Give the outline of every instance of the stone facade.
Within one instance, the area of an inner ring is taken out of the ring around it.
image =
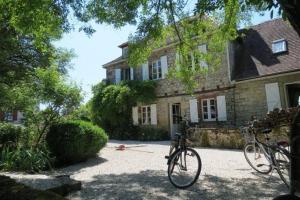
[[[294,40],[299,43],[300,39],[295,36],[284,37],[284,31],[277,31],[276,37],[281,38],[287,38],[286,42],[290,45],[289,49],[293,52],[285,52],[278,54],[271,53],[272,43],[276,38],[267,36],[274,31],[270,28],[269,24],[280,23],[285,30],[289,27],[282,24],[283,20],[275,20],[252,28],[249,37],[242,41],[238,41],[238,47],[235,42],[229,43],[227,48],[222,57],[221,65],[217,68],[213,66],[208,66],[208,73],[200,75],[198,79],[199,86],[193,93],[193,95],[186,93],[184,86],[178,81],[165,78],[156,80],[157,84],[156,92],[157,100],[151,104],[156,106],[155,116],[156,120],[155,126],[174,132],[173,105],[180,106],[180,116],[191,119],[197,113],[195,125],[198,129],[193,137],[198,139],[198,145],[201,143],[203,134],[208,134],[208,140],[212,142],[211,145],[217,147],[228,146],[231,141],[236,140],[234,147],[240,147],[241,145],[238,127],[242,126],[254,115],[258,118],[263,118],[266,114],[270,106],[267,96],[274,98],[274,93],[266,94],[270,92],[266,85],[275,83],[278,88],[278,98],[280,98],[277,103],[282,108],[290,107],[288,97],[287,86],[291,83],[300,88],[300,66],[297,59],[294,55],[299,55],[300,52],[294,52],[298,48],[292,48]],[[171,45],[155,50],[148,60],[148,67],[150,67],[151,63],[163,56],[167,57],[168,68],[175,66],[176,56],[176,50],[175,45]],[[115,69],[129,67],[125,59],[121,57],[103,66],[106,68],[108,82],[115,83]],[[133,68],[134,80],[143,80],[143,75],[142,66]],[[259,52],[263,52],[266,59],[276,59],[280,62],[275,62],[276,68],[269,62],[258,62]],[[210,113],[215,112],[214,120],[207,120],[207,109],[204,103],[208,104],[211,101],[207,107],[213,105],[214,108],[210,108]],[[257,37],[263,44],[264,49],[255,50]],[[289,63],[289,68],[285,69],[285,65],[280,65],[281,62]],[[218,119],[221,114],[225,115],[222,121]],[[246,62],[235,63],[246,58]],[[292,55],[294,62],[288,62]],[[194,104],[190,103],[194,100]],[[252,55],[253,52],[257,53]],[[238,55],[242,56],[237,58]]]
[[[281,108],[288,108],[289,106],[287,100],[287,94],[286,85],[293,83],[300,83],[300,71],[299,73],[295,73],[288,75],[284,75],[272,77],[268,77],[261,79],[254,79],[246,81],[236,82],[235,94],[235,98],[236,120],[237,125],[241,125],[250,120],[251,116],[255,116],[259,119],[263,119],[268,111],[267,105],[267,101],[265,85],[271,83],[278,83],[279,91],[280,96]]]

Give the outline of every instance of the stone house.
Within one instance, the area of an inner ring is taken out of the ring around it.
[[[166,76],[171,66],[175,66],[176,56],[176,51],[175,44],[169,44],[153,51],[147,62],[138,67],[132,67],[128,66],[127,61],[128,43],[124,43],[119,46],[122,50],[122,55],[116,59],[102,66],[106,69],[106,73],[108,82],[116,84],[123,80],[155,80],[157,83],[156,93],[157,97],[156,101],[149,105],[142,105],[132,108],[132,112],[133,122],[137,125],[151,125],[167,129],[173,135],[176,131],[179,123],[178,116],[186,116],[200,128],[233,128],[238,127],[246,121],[250,119],[251,115],[264,116],[268,111],[276,107],[280,107],[295,106],[298,102],[300,85],[300,38],[290,25],[285,22],[281,19],[277,19],[260,24],[252,27],[245,32],[246,36],[228,44],[227,48],[222,57],[221,66],[216,70],[210,70],[210,66],[206,64],[200,67],[208,67],[208,73],[202,76],[198,79],[200,87],[196,89],[192,95],[186,93],[183,86],[177,81],[167,79]],[[199,44],[200,51],[209,51],[206,44]]]

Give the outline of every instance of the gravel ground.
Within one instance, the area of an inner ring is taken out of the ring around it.
[[[172,186],[167,177],[167,165],[164,156],[168,153],[169,147],[169,142],[144,142],[122,141],[110,141],[107,145],[99,154],[97,158],[90,159],[86,162],[60,169],[52,173],[57,174],[70,174],[72,178],[82,181],[83,187],[81,191],[74,193],[69,196],[70,199],[79,200],[106,199],[179,199],[227,200],[240,199],[271,199],[281,194],[288,192],[275,172],[271,176],[260,175],[250,168],[245,159],[242,151],[232,150],[200,148],[196,149],[200,156],[202,161],[202,170],[198,181],[191,187],[185,190],[179,190]],[[38,188],[46,186],[42,184],[47,182],[47,176],[43,175],[35,175],[5,174]],[[126,147],[132,147],[122,151],[118,151],[114,148],[118,146],[123,143]]]

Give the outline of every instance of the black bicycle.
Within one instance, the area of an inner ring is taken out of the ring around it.
[[[171,183],[177,188],[184,189],[193,185],[197,180],[200,174],[202,165],[200,157],[198,153],[193,149],[188,146],[189,141],[187,137],[188,133],[191,129],[190,123],[186,120],[181,120],[181,133],[176,133],[174,138],[172,139],[170,148],[169,155],[164,157],[168,160],[168,176]]]
[[[284,141],[273,143],[270,141],[269,133],[273,130],[269,129],[265,129],[261,131],[264,135],[265,143],[259,140],[257,134],[258,131],[251,125],[248,132],[254,136],[254,141],[246,143],[244,147],[244,154],[247,161],[252,168],[258,172],[264,174],[268,174],[275,169],[279,175],[282,180],[289,189],[290,186],[290,159],[291,155],[290,155],[288,143]]]

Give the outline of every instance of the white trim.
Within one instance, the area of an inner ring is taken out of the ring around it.
[[[217,110],[216,99],[214,98],[208,98],[206,99],[201,99],[201,103],[202,119],[204,121],[216,121],[217,115],[217,113],[215,113],[215,114],[215,118],[211,118],[211,113],[210,100],[214,100],[215,104],[214,103],[215,108],[215,112],[218,111]],[[206,104],[207,109],[208,119],[204,119],[204,112],[203,105],[203,101],[207,101],[207,106]]]

